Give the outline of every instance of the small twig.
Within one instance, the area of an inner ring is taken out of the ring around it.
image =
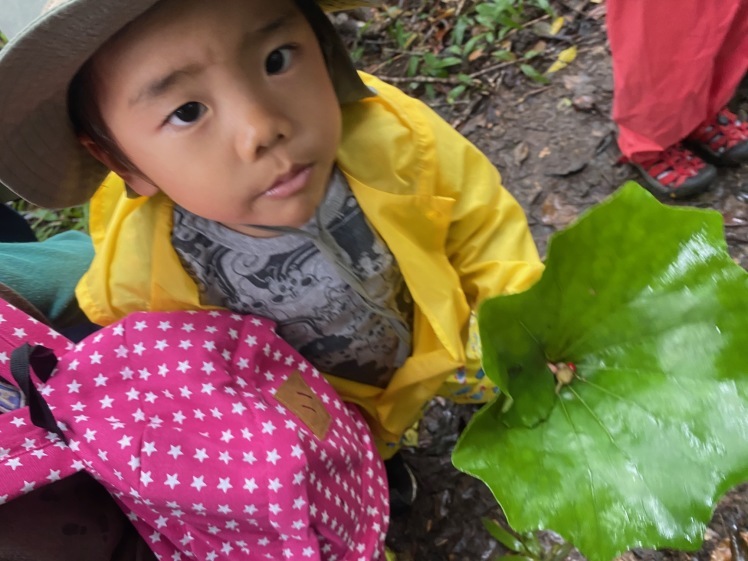
[[[538,88],[527,93],[516,101],[514,105],[518,105],[522,103],[527,100],[527,98],[531,97],[549,89],[553,86],[551,85],[547,85],[542,87]]]
[[[443,78],[424,76],[405,77],[395,76],[379,76],[379,78],[386,82],[397,83],[408,83],[412,82],[421,83],[440,83],[454,85],[458,85],[464,83],[458,79],[447,77]]]
[[[550,16],[547,14],[544,15],[529,21],[525,23],[519,28],[514,28],[507,32],[505,38],[509,37],[520,30],[523,30],[539,22],[549,19]]]
[[[377,72],[384,67],[393,63],[403,57],[406,53],[399,53],[390,59],[382,61],[381,63],[371,69],[367,69],[368,74],[376,75]]]
[[[579,15],[584,16],[582,17],[587,17],[587,15],[584,11],[588,4],[589,4],[590,0],[585,0],[581,7],[577,7],[569,4],[566,0],[559,0],[560,3],[568,9],[575,12]]]
[[[490,66],[489,66],[468,75],[472,78],[475,78],[494,71],[500,69],[519,63],[522,59],[518,59],[513,61],[506,61]],[[546,14],[544,15],[529,21],[522,25],[521,29],[524,29],[541,21],[548,19],[550,15]],[[505,38],[519,30],[517,29],[512,29],[506,34]]]
[[[478,106],[483,100],[483,96],[478,95],[469,105],[462,113],[459,118],[454,120],[451,124],[453,128],[458,129],[472,116],[475,110]]]
[[[383,47],[382,50],[383,53],[392,53],[400,55],[415,56],[423,56],[424,51],[403,50],[390,47]]]
[[[460,2],[455,12],[455,17],[459,17],[459,16],[462,12],[463,9],[466,2],[466,0],[460,0]]]
[[[482,69],[467,75],[471,78],[476,78],[485,74],[493,72],[494,70],[498,70],[503,68],[517,64],[520,60],[516,60],[512,61],[507,61],[486,67]]]

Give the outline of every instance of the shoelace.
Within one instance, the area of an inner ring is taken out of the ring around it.
[[[708,145],[711,150],[721,154],[742,142],[748,141],[748,123],[741,121],[737,116],[728,109],[724,108],[718,114],[713,121],[698,128],[690,137],[691,139]]]
[[[706,163],[679,143],[655,155],[648,158],[636,161],[647,173],[665,186],[672,188],[676,188],[683,184],[686,180],[697,175]]]

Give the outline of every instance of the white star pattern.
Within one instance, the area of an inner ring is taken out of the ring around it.
[[[209,457],[207,453],[205,448],[201,448],[203,449],[197,449],[195,453],[194,458],[201,462],[201,463]]]
[[[169,346],[167,342],[168,341],[161,339],[163,340],[158,340],[154,346],[154,349],[161,351],[165,350]]]
[[[242,487],[250,493],[253,493],[258,487],[256,483],[254,478],[250,478],[252,479],[245,479],[244,487]]]
[[[194,559],[193,546],[203,559],[216,561],[223,556],[276,559],[303,559],[319,555],[325,561],[347,558],[378,559],[387,525],[386,484],[383,469],[360,413],[352,406],[344,405],[322,377],[272,332],[272,323],[259,318],[215,311],[134,314],[68,350],[68,342],[49,333],[38,340],[61,357],[56,374],[40,389],[70,441],[67,447],[58,436],[36,428],[18,413],[0,415],[0,424],[25,432],[18,445],[23,454],[0,448],[0,465],[23,476],[6,489],[0,485],[0,503],[80,470],[91,470],[118,500],[130,519],[146,538],[157,559]],[[300,375],[333,422],[324,440],[315,436],[303,420],[276,400],[275,392],[293,372]],[[7,372],[8,353],[0,350],[0,376]],[[317,543],[318,531],[307,526],[326,527],[325,539]],[[33,324],[14,321],[27,334]],[[30,464],[43,466],[37,477]],[[0,301],[3,319],[10,318]],[[66,454],[68,459],[60,463],[58,454]]]
[[[81,386],[76,380],[72,380],[68,385],[67,383],[68,392],[72,394],[73,393],[78,393],[79,390]]]
[[[168,474],[164,483],[164,485],[168,486],[169,487],[173,490],[176,486],[180,484],[177,474]]]
[[[193,476],[193,481],[190,487],[194,487],[198,492],[202,490],[203,488],[207,486],[207,485],[204,481],[204,476]]]
[[[48,480],[51,482],[58,481],[61,479],[61,472],[58,468],[58,470],[50,470],[50,471],[46,478]]]
[[[233,488],[233,487],[230,482],[230,478],[219,478],[219,483],[217,486],[217,488],[225,493],[227,493],[229,489]]]
[[[142,453],[148,455],[149,457],[158,450],[156,448],[155,442],[144,442],[143,445],[142,449]]]
[[[175,460],[180,456],[184,455],[181,449],[181,446],[177,445],[171,445],[169,451],[166,453],[169,455]]]

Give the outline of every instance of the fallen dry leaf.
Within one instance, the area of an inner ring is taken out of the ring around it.
[[[578,214],[577,208],[567,203],[565,199],[558,193],[551,193],[546,198],[543,203],[541,210],[541,220],[544,224],[553,226],[557,228],[563,228],[577,218]]]
[[[473,51],[469,54],[468,59],[471,62],[473,62],[484,54],[484,52],[482,49],[478,49],[474,51]]]
[[[524,142],[520,142],[513,150],[513,155],[515,163],[519,166],[529,155],[529,146]]]
[[[594,20],[600,20],[604,18],[607,14],[607,6],[604,4],[600,4],[602,5],[597,6],[588,12],[587,16]]]
[[[732,555],[730,546],[728,538],[724,538],[718,543],[712,551],[710,555],[710,561],[732,561]]]
[[[546,146],[540,152],[539,151],[538,158],[542,159],[546,157],[551,154],[551,149],[547,146]]]
[[[632,552],[628,551],[613,560],[614,561],[638,561],[638,559]]]
[[[729,196],[726,200],[724,206],[721,210],[723,215],[724,223],[726,227],[734,227],[748,225],[748,211],[746,205],[733,196]]]
[[[574,61],[577,55],[578,50],[576,46],[572,44],[572,46],[560,52],[557,57],[557,60],[553,62],[546,72],[546,74],[554,73],[567,67],[570,63]]]
[[[535,51],[539,53],[540,53],[544,52],[547,46],[546,42],[542,40],[540,40],[536,42],[536,43],[531,49],[531,51]]]
[[[551,35],[557,35],[560,31],[564,25],[565,21],[564,17],[557,17],[550,26],[549,31]]]
[[[719,534],[709,527],[705,530],[704,539],[704,541],[714,541],[719,539]]]
[[[572,103],[574,108],[580,111],[592,111],[595,107],[595,100],[593,96],[585,94],[579,95],[573,98]]]
[[[592,79],[588,74],[583,72],[578,74],[572,75],[567,74],[563,76],[562,80],[564,87],[575,95],[593,94],[597,89]]]

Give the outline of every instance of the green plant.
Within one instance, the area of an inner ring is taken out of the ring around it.
[[[395,19],[392,25],[387,28],[389,36],[394,42],[398,49],[407,50],[417,37],[417,33],[412,30],[408,30],[401,19]]]
[[[483,67],[490,66],[498,61],[512,63],[522,59],[521,72],[535,81],[545,83],[549,80],[531,65],[535,58],[540,58],[545,54],[531,49],[514,53],[510,35],[524,28],[541,14],[540,19],[555,17],[555,12],[547,0],[468,0],[457,15],[451,7],[440,10],[435,3],[428,9],[412,12],[391,6],[380,8],[378,24],[368,29],[382,29],[387,38],[385,49],[394,54],[389,60],[377,64],[376,72],[386,74],[386,68],[397,68],[404,78],[414,78],[405,82],[411,90],[422,89],[428,98],[441,92],[448,102],[454,102],[470,89],[483,87],[484,83],[470,71],[483,59]],[[355,41],[352,47],[359,59],[363,54],[360,48],[361,42]]]
[[[572,549],[572,545],[565,542],[553,544],[547,550],[541,545],[537,532],[527,532],[520,534],[502,527],[497,521],[487,518],[482,518],[482,523],[491,536],[513,553],[500,556],[493,561],[562,561],[568,556]]]
[[[730,259],[723,235],[721,216],[717,212],[664,206],[639,186],[630,183],[551,240],[544,275],[528,292],[487,300],[478,312],[485,373],[500,387],[505,396],[479,410],[458,442],[452,458],[456,467],[485,481],[499,502],[512,528],[519,534],[551,528],[592,561],[606,561],[632,547],[697,549],[717,500],[731,487],[748,479],[748,293],[748,274]],[[551,369],[569,362],[577,369],[559,387]]]
[[[70,230],[87,231],[88,221],[88,205],[52,210],[39,208],[24,201],[16,201],[10,204],[26,218],[40,242],[56,234]]]

